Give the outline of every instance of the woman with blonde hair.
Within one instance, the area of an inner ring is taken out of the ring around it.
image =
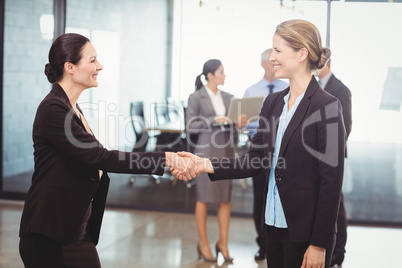
[[[330,57],[330,49],[322,47],[320,34],[313,24],[304,20],[290,20],[279,24],[273,37],[273,51],[269,60],[274,64],[275,78],[289,78],[289,89],[269,95],[265,101],[260,114],[259,128],[254,136],[248,153],[240,159],[202,159],[194,156],[200,170],[210,173],[210,179],[214,181],[255,176],[261,171],[265,171],[265,186],[263,220],[266,231],[267,261],[268,268],[316,268],[329,267],[336,231],[336,221],[342,188],[345,142],[345,131],[341,106],[338,100],[321,89],[311,71],[322,68]],[[172,173],[180,177],[180,173],[176,170]],[[192,156],[188,153],[179,153],[183,156]]]

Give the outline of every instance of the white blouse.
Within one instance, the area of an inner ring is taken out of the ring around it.
[[[218,89],[216,94],[210,89],[205,85],[206,90],[211,100],[213,107],[215,111],[216,116],[225,116],[226,114],[226,110],[221,93],[222,92]]]

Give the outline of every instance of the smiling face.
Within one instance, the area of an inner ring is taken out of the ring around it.
[[[86,88],[97,87],[98,85],[97,77],[99,72],[104,68],[97,59],[97,54],[95,48],[89,41],[83,48],[81,52],[81,58],[77,65],[73,65],[74,73],[72,77],[73,81],[81,86],[85,89]]]
[[[301,67],[300,64],[301,54],[301,50],[296,51],[290,46],[288,42],[283,39],[280,35],[276,34],[273,37],[273,50],[269,59],[269,61],[273,64],[276,78],[286,78],[290,79]]]

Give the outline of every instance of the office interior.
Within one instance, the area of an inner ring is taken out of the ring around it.
[[[227,77],[223,89],[241,98],[246,88],[263,77],[259,54],[271,45],[275,26],[286,20],[298,18],[309,20],[319,28],[324,44],[332,49],[332,71],[351,90],[353,126],[348,141],[348,156],[346,160],[343,190],[348,221],[351,225],[369,228],[373,226],[402,230],[402,63],[400,27],[402,23],[402,0],[333,1],[223,0],[0,0],[0,36],[1,148],[0,200],[23,202],[30,185],[33,169],[32,125],[37,105],[52,88],[43,73],[49,49],[54,39],[62,33],[75,32],[87,36],[95,47],[104,69],[99,76],[99,87],[89,89],[80,96],[80,104],[95,135],[106,148],[132,151],[138,139],[135,132],[137,120],[132,118],[137,104],[142,104],[142,121],[149,129],[149,138],[144,150],[164,149],[175,150],[189,149],[181,140],[185,138],[184,113],[188,96],[194,91],[195,77],[201,73],[203,63],[212,57],[222,60]],[[144,211],[158,212],[167,217],[194,213],[196,181],[188,182],[177,181],[167,173],[162,177],[122,174],[109,174],[112,180],[106,207],[111,211],[137,211],[141,216]],[[232,195],[232,216],[251,221],[253,196],[251,178],[234,181]],[[243,149],[248,145],[246,139],[240,139],[238,148]],[[172,147],[162,147],[173,139],[179,141]],[[210,206],[211,218],[217,207]],[[168,140],[158,139],[162,135]]]

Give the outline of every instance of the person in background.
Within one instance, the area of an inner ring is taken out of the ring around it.
[[[135,153],[106,150],[94,136],[77,102],[80,95],[86,89],[98,86],[97,76],[103,68],[98,60],[95,48],[87,38],[79,34],[69,33],[58,37],[51,46],[49,53],[49,62],[45,67],[45,73],[53,88],[40,104],[37,110],[33,126],[33,139],[35,167],[31,185],[26,198],[20,224],[20,255],[26,268],[97,268],[101,267],[96,247],[99,237],[109,184],[108,172],[137,174],[141,173],[162,175],[166,165],[184,170],[186,180],[196,177],[199,173],[191,159],[181,158],[171,152],[143,153]]]
[[[322,69],[318,70],[315,74],[319,79],[319,83],[321,87],[326,91],[335,97],[339,100],[342,106],[342,111],[346,132],[346,140],[351,132],[352,126],[352,112],[351,93],[349,89],[332,73],[331,68],[331,59],[329,59],[326,65]],[[343,195],[342,193],[340,204],[338,216],[337,221],[337,233],[336,242],[330,267],[336,267],[340,268],[344,260],[346,250],[345,249],[347,237],[347,221]],[[347,157],[347,151],[345,145],[345,157]]]
[[[269,60],[274,64],[275,78],[289,78],[289,88],[267,96],[260,113],[259,128],[254,136],[248,153],[240,158],[201,158],[186,152],[179,152],[178,155],[192,157],[197,164],[199,171],[212,173],[208,175],[212,181],[218,181],[255,176],[262,171],[265,171],[264,202],[264,220],[266,232],[266,259],[268,268],[328,268],[331,260],[336,232],[336,223],[342,189],[346,133],[343,120],[341,104],[335,97],[321,89],[312,72],[325,66],[331,54],[330,48],[323,48],[319,32],[315,25],[307,21],[295,19],[283,22],[277,26],[273,39],[272,52]],[[180,170],[172,170],[172,175],[181,178]]]
[[[288,87],[288,83],[282,80],[275,78],[274,65],[268,60],[273,50],[270,48],[261,53],[261,66],[264,70],[264,77],[259,81],[245,90],[244,97],[248,97],[263,96],[265,98],[272,93],[281,91]],[[261,222],[263,207],[263,199],[265,180],[264,172],[261,172],[252,178],[253,184],[253,215],[257,236],[256,241],[259,247],[258,251],[254,256],[256,261],[260,261],[265,259],[266,251],[265,240],[265,236]],[[246,130],[248,130],[250,139],[254,136],[258,127],[258,121],[252,121],[246,126]]]
[[[223,85],[226,77],[223,66],[220,60],[216,59],[211,59],[204,63],[202,74],[196,77],[195,87],[196,91],[189,96],[186,112],[186,124],[187,134],[197,134],[198,138],[195,147],[195,154],[204,157],[220,156],[221,157],[234,157],[234,140],[237,133],[236,125],[242,127],[246,124],[245,119],[239,124],[231,124],[226,116],[233,95],[218,89],[218,86]],[[233,258],[230,257],[228,247],[228,239],[231,208],[231,199],[232,181],[222,181],[215,184],[210,181],[206,173],[202,173],[196,179],[196,198],[195,215],[199,240],[197,247],[198,256],[206,261],[215,262],[219,252],[223,255],[225,262],[232,262]],[[215,245],[216,257],[214,257],[211,251],[207,235],[207,214],[209,203],[219,203],[217,213],[219,229],[219,238]],[[205,86],[200,78],[204,78],[207,82]]]

